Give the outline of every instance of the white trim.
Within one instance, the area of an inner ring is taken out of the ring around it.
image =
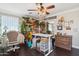
[[[73,48],[79,49],[79,46],[72,45]]]

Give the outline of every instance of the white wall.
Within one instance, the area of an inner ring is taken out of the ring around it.
[[[73,20],[73,23],[69,26],[71,26],[71,30],[69,31],[64,28],[66,27],[63,27],[63,30],[59,30],[59,32],[66,33],[68,35],[72,35],[72,46],[76,48],[79,48],[79,9],[77,8],[78,9],[68,10],[54,15],[60,16],[64,16],[64,20],[66,21],[67,20]],[[58,32],[57,27],[57,21],[59,19],[54,20],[54,22],[55,30],[54,28],[55,33]]]

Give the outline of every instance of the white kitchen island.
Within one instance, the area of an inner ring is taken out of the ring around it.
[[[52,35],[50,34],[43,34],[37,33],[39,34],[33,34],[34,38],[33,39],[33,44],[32,48],[36,46],[36,44],[37,36],[41,37],[48,38],[48,43],[47,41],[48,45],[47,43],[48,48],[44,50],[48,50],[48,52],[44,54],[46,56],[50,54],[53,50],[52,43],[52,38],[51,40]],[[40,44],[41,44],[41,43],[40,42]]]

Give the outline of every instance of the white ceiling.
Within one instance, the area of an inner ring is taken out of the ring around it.
[[[10,14],[18,16],[31,15],[37,17],[39,15],[35,12],[32,12],[32,14],[28,14],[30,13],[26,10],[31,9],[35,9],[36,8],[36,4],[34,3],[0,3],[0,12],[3,13]],[[55,8],[48,11],[52,14],[59,13],[60,12],[71,9],[78,8],[79,7],[79,3],[44,3],[44,6],[48,6],[54,4],[55,6]]]

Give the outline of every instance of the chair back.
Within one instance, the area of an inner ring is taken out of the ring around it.
[[[9,42],[12,42],[17,41],[18,34],[19,33],[15,31],[11,31],[7,33],[7,35]]]

